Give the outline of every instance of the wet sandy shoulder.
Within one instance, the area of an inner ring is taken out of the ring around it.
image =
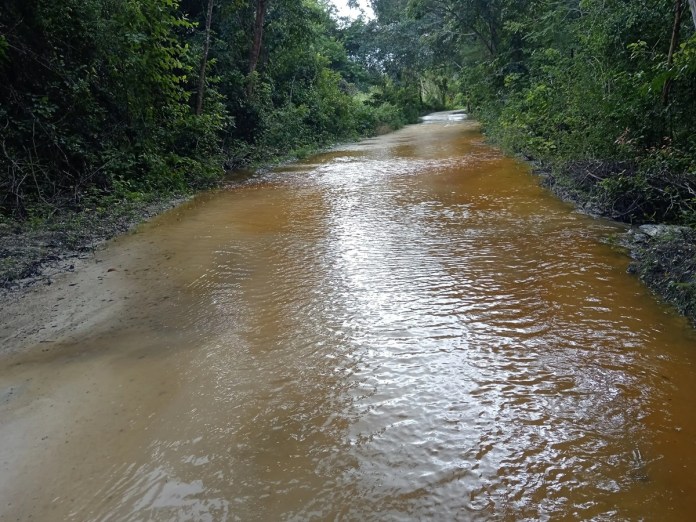
[[[119,311],[134,291],[123,268],[125,256],[115,248],[108,248],[92,258],[76,261],[74,272],[65,272],[53,277],[49,286],[45,284],[24,289],[5,295],[0,303],[0,357],[37,356],[41,353],[54,352],[54,348],[73,341],[92,329],[98,329]]]
[[[77,261],[74,271],[55,275],[50,285],[35,286],[6,296],[0,305],[0,432],[0,497],[6,505],[0,506],[0,520],[22,520],[32,514],[45,521],[53,511],[59,519],[69,518],[72,491],[96,492],[106,470],[113,466],[113,452],[122,457],[138,450],[141,442],[128,434],[147,432],[151,420],[143,411],[162,411],[179,386],[163,353],[148,349],[148,339],[157,321],[142,312],[166,301],[166,281],[155,273],[165,254],[137,232],[113,240],[91,258]]]

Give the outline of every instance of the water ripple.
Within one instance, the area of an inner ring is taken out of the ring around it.
[[[163,402],[138,404],[138,429],[125,432],[94,486],[80,482],[91,500],[72,509],[66,519],[121,520],[421,520],[684,519],[692,507],[680,491],[696,485],[692,404],[694,371],[689,338],[625,271],[627,259],[599,240],[621,227],[581,215],[546,194],[521,164],[484,145],[473,123],[429,124],[330,152],[219,193],[151,232],[161,249],[159,289],[173,297],[141,310],[160,327],[145,330],[149,339],[159,340],[158,358],[131,361],[144,375],[125,384],[141,397],[153,397],[156,381],[175,391]]]

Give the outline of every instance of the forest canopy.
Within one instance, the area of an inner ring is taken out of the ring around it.
[[[568,192],[581,194],[577,199],[590,200],[595,211],[629,222],[661,221],[696,225],[696,0],[373,0],[379,23],[399,34],[411,34],[410,41],[418,41],[416,54],[398,53],[423,75],[442,87],[443,104],[467,107],[484,125],[487,135],[506,149],[538,161]]]
[[[0,213],[22,219],[30,214],[52,212],[57,208],[81,208],[96,197],[119,195],[123,197],[208,186],[218,180],[225,169],[276,156],[300,155],[319,146],[393,129],[413,120],[428,107],[416,97],[407,98],[400,83],[357,53],[366,51],[359,43],[363,25],[354,26],[331,15],[330,5],[311,0],[7,0],[0,11]]]
[[[96,197],[133,197],[147,193],[187,190],[214,184],[226,169],[274,157],[301,156],[319,146],[396,129],[426,111],[443,108],[465,108],[481,121],[488,136],[505,148],[542,162],[573,190],[588,192],[603,212],[625,221],[666,221],[696,225],[696,0],[372,0],[374,19],[339,20],[330,4],[317,0],[5,0],[0,15],[0,215],[19,219],[64,208],[79,210]]]

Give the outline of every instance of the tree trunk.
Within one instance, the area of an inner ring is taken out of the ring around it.
[[[683,0],[675,0],[674,15],[674,20],[667,61],[668,68],[672,66],[674,52],[675,52],[679,42],[679,37],[682,14],[683,14]],[[669,102],[669,96],[672,82],[671,78],[668,78],[665,83],[663,88],[662,97],[663,106],[667,106]]]
[[[211,26],[213,6],[214,0],[208,0],[205,28],[205,35],[204,46],[199,75],[197,97],[195,111],[196,115],[202,115],[205,87],[205,76],[210,43]]]
[[[253,73],[256,70],[261,50],[262,42],[264,21],[267,5],[267,0],[257,0],[252,47],[251,49],[249,63],[249,73]]]
[[[440,91],[440,95],[441,107],[444,109],[446,106],[446,101],[447,89],[448,81],[446,77],[441,79],[439,87]]]
[[[696,0],[688,0],[688,3],[691,11],[693,22],[696,29]]]

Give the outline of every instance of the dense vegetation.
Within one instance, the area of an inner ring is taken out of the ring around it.
[[[329,5],[313,0],[7,0],[0,12],[0,215],[18,217],[51,213],[57,208],[84,208],[97,199],[168,191],[208,185],[219,178],[223,169],[273,156],[300,155],[320,145],[389,130],[414,120],[424,109],[460,106],[471,110],[484,124],[489,135],[507,148],[543,162],[569,194],[583,193],[599,211],[630,222],[655,221],[696,224],[696,0],[372,0],[375,19],[349,22],[331,17]]]
[[[379,22],[416,33],[421,67],[426,66],[431,77],[447,88],[447,102],[467,106],[484,123],[487,133],[506,148],[538,160],[550,170],[553,182],[562,185],[566,192],[588,202],[597,211],[628,222],[656,221],[696,225],[696,0],[373,0]]]
[[[420,98],[406,98],[397,79],[369,57],[363,24],[353,28],[331,17],[329,6],[313,0],[6,0],[0,10],[0,219],[38,219],[64,209],[79,210],[113,201],[209,185],[219,179],[224,168],[278,156],[296,154],[340,140],[385,131],[411,121],[426,107]]]

